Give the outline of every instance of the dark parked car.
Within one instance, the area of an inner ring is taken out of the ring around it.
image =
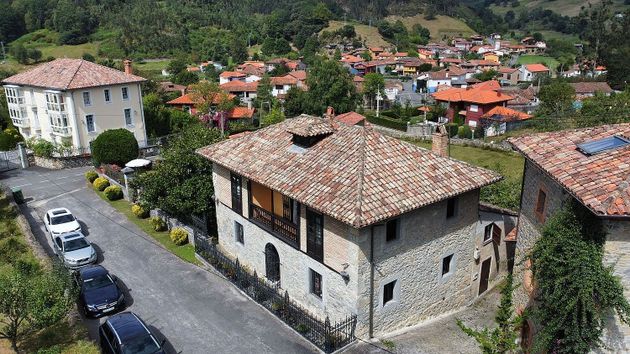
[[[125,302],[125,298],[123,293],[118,286],[118,281],[114,276],[110,275],[106,269],[98,264],[80,269],[76,274],[76,279],[80,289],[80,303],[85,312],[86,316],[98,317],[111,312],[124,308]]]
[[[156,338],[141,319],[135,314],[131,312],[123,312],[107,319],[99,328],[99,334],[101,349],[103,353],[128,354],[165,354],[163,347],[165,339],[160,342]]]

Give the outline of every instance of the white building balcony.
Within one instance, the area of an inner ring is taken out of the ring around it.
[[[53,125],[51,126],[53,134],[66,137],[72,135],[72,132],[71,127],[67,126],[61,126]]]
[[[17,127],[26,128],[30,126],[30,120],[27,118],[29,117],[21,117],[17,118],[15,117],[11,117],[13,125]]]

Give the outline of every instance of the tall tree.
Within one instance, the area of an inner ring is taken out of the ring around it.
[[[383,75],[379,73],[370,73],[365,75],[365,80],[363,84],[363,93],[365,98],[369,103],[371,110],[374,106],[374,103],[377,96],[380,92],[381,97],[385,97],[385,81]]]
[[[309,98],[308,106],[306,108],[307,113],[318,115],[323,114],[328,106],[333,107],[337,113],[341,113],[354,110],[359,98],[354,85],[352,77],[347,69],[338,62],[330,60],[320,60],[312,67],[306,80],[309,90],[307,91]]]
[[[262,78],[258,83],[257,89],[256,106],[259,107],[261,114],[270,111],[271,107],[275,105],[275,99],[272,94],[272,89],[271,80],[268,74],[265,74]],[[267,108],[267,111],[264,109]]]

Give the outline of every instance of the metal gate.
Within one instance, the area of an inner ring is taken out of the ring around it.
[[[0,172],[16,169],[21,167],[21,163],[18,150],[12,150],[10,151],[0,151]]]

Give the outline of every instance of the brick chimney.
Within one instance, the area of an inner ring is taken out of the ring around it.
[[[133,74],[132,61],[128,59],[127,59],[123,61],[124,67],[124,72],[129,75],[131,75]]]
[[[326,112],[324,116],[325,118],[330,119],[332,120],[335,116],[334,108],[330,106],[328,106],[326,110]]]
[[[437,131],[432,135],[432,152],[440,156],[444,157],[448,157],[448,133],[444,126],[439,126]]]

